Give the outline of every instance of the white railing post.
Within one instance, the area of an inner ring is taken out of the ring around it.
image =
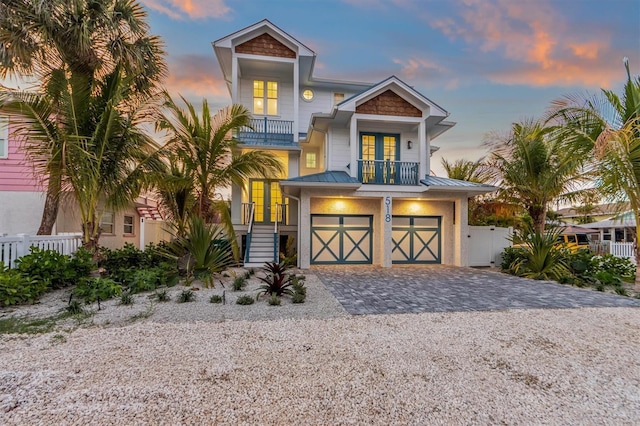
[[[30,239],[28,234],[16,234],[19,239],[16,245],[16,253],[13,257],[11,267],[15,267],[15,261],[16,259],[29,254],[30,243]]]

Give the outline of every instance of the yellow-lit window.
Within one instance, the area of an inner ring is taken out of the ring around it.
[[[307,152],[305,157],[306,161],[306,167],[311,169],[315,169],[317,166],[317,156],[316,152]]]
[[[253,99],[254,105],[253,109],[255,114],[264,114],[264,82],[255,80],[253,87]]]
[[[334,105],[335,105],[341,102],[345,99],[345,94],[343,93],[334,93]]]
[[[387,160],[396,161],[396,136],[384,136],[383,140],[384,146],[384,150],[383,159]]]
[[[375,149],[376,139],[375,135],[362,135],[362,160],[375,160]]]
[[[267,82],[267,115],[278,115],[278,82]]]
[[[253,110],[254,114],[278,115],[278,82],[255,80],[253,83]]]

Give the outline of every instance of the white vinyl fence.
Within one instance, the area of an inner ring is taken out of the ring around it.
[[[611,254],[617,257],[626,258],[630,259],[631,261],[635,261],[635,256],[633,244],[635,244],[631,242],[627,242],[623,243],[613,242],[615,243],[610,243],[610,254]]]
[[[491,226],[469,226],[469,239],[468,258],[469,266],[499,266],[502,260],[502,253],[506,247],[510,247],[512,244],[510,239],[513,234],[513,228],[503,228]]]
[[[29,253],[32,246],[37,247],[42,250],[53,250],[66,255],[72,255],[81,246],[82,240],[82,233],[72,233],[74,234],[58,235],[32,236],[25,234],[20,234],[13,236],[0,236],[0,261],[6,266],[10,268],[15,267],[15,260]]]

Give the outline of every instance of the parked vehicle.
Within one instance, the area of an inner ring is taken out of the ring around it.
[[[589,250],[590,246],[590,239],[587,233],[564,233],[558,236],[558,241],[563,244],[572,251],[577,251],[581,249]]]

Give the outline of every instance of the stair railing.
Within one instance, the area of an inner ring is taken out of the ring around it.
[[[247,232],[246,237],[246,243],[244,261],[245,263],[249,263],[250,259],[250,255],[251,237],[254,221],[255,203],[251,202],[249,205],[249,220]]]
[[[274,241],[273,261],[277,263],[279,262],[279,226],[281,209],[284,205],[276,202],[274,207],[275,207],[276,211],[274,223],[274,237],[273,243]]]

